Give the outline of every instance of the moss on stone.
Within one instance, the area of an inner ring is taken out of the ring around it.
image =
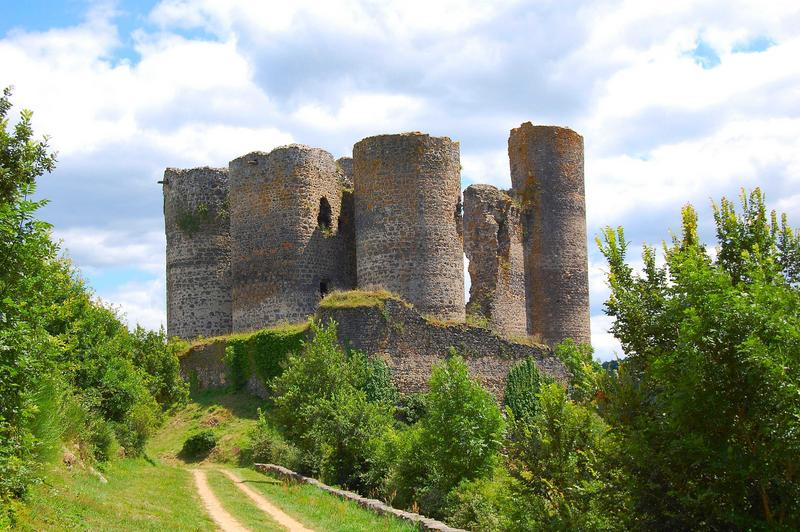
[[[374,290],[354,290],[344,291],[336,290],[329,293],[321,300],[319,305],[321,308],[334,309],[350,308],[371,307],[378,307],[382,308],[386,300],[392,299],[402,302],[402,299],[397,295],[382,289]]]

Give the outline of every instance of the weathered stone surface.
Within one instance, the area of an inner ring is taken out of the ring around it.
[[[403,302],[389,298],[382,307],[318,308],[316,318],[324,323],[333,320],[337,322],[340,344],[384,359],[391,368],[393,381],[401,392],[410,393],[426,390],[433,365],[446,359],[452,347],[462,355],[474,376],[501,402],[508,370],[518,361],[532,356],[541,372],[565,383],[568,376],[563,365],[547,346],[522,344],[503,339],[487,330],[460,324],[433,324]],[[225,350],[224,339],[213,343],[193,348],[181,360],[181,372],[187,380],[194,373],[193,379],[201,389],[226,386],[228,382],[227,371],[223,361]],[[267,390],[254,376],[248,384],[250,392],[263,397]]]
[[[525,265],[528,332],[539,337],[549,345],[569,337],[580,343],[590,343],[588,271],[584,185],[583,137],[570,129],[551,126],[534,126],[528,122],[511,131],[508,145],[513,191],[521,199],[524,211]]]
[[[341,157],[336,161],[339,168],[343,174],[343,182],[346,188],[352,188],[353,184],[353,159],[350,157]]]
[[[447,319],[464,320],[463,249],[461,221],[459,145],[445,137],[432,137],[421,132],[369,137],[356,143],[353,150],[357,279],[359,287],[381,286],[400,295],[411,303],[421,312]]]
[[[533,357],[540,371],[562,382],[566,382],[567,375],[564,367],[547,346],[519,344],[503,339],[487,330],[460,324],[443,325],[431,323],[401,301],[389,299],[385,301],[383,308],[375,307],[340,308],[336,309],[320,308],[317,314],[319,320],[326,322],[332,319],[338,323],[339,339],[342,344],[384,359],[391,368],[393,380],[400,391],[407,393],[426,390],[433,365],[446,359],[452,347],[463,356],[473,375],[501,401],[507,375],[514,363],[527,357]]]
[[[486,318],[491,328],[503,336],[525,336],[527,332],[523,238],[520,208],[508,194],[490,185],[471,185],[464,192],[464,250],[469,261],[470,295],[467,312]]]
[[[167,335],[192,338],[202,335],[210,336],[230,333],[231,327],[230,221],[228,215],[228,174],[226,169],[204,167],[191,169],[166,168],[164,175],[163,188],[166,241]]]
[[[313,314],[322,294],[328,290],[354,288],[355,282],[351,196],[344,191],[341,174],[332,156],[324,150],[301,145],[278,147],[269,153],[255,152],[230,161],[230,180],[232,253],[232,310],[234,331],[254,330],[282,322],[298,322]]]

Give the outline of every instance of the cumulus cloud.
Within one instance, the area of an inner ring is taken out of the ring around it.
[[[355,140],[374,133],[420,130],[461,141],[463,185],[482,181],[503,188],[510,186],[506,146],[509,129],[529,120],[572,127],[585,136],[592,323],[595,347],[607,359],[617,347],[606,333],[602,260],[590,241],[603,225],[624,225],[632,243],[658,243],[679,227],[679,206],[689,200],[701,208],[701,234],[710,240],[709,199],[737,195],[739,187],[762,186],[773,206],[788,212],[796,225],[800,219],[800,108],[796,105],[800,83],[800,6],[795,2],[724,1],[652,3],[622,0],[546,2],[462,0],[390,2],[347,0],[282,2],[247,0],[161,0],[123,31],[112,3],[92,4],[81,24],[44,31],[13,30],[0,38],[0,85],[16,85],[15,103],[35,110],[35,130],[49,133],[60,158],[57,174],[42,180],[41,194],[54,200],[45,210],[74,259],[103,287],[101,296],[117,301],[131,315],[151,325],[163,318],[163,245],[160,189],[155,183],[166,166],[223,165],[247,151],[293,142],[322,146],[337,156],[349,154]],[[143,276],[111,283],[126,268],[136,268]]]

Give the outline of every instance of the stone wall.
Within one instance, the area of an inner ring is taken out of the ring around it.
[[[254,330],[282,322],[298,322],[313,314],[322,294],[333,289],[349,289],[355,286],[355,265],[352,227],[352,195],[345,193],[343,176],[332,156],[326,151],[301,145],[278,147],[269,153],[253,152],[230,162],[231,231],[232,237],[232,309],[234,331]]]
[[[525,336],[527,332],[523,238],[520,209],[508,194],[490,185],[472,185],[464,191],[464,250],[469,261],[470,297],[466,312],[486,318],[491,329],[505,336]]]
[[[180,360],[180,374],[187,382],[201,390],[227,387],[231,384],[229,371],[224,361],[226,342],[222,338],[208,343],[193,346]],[[268,394],[266,386],[254,373],[246,382],[245,389],[252,394],[262,398],[267,398]]]
[[[447,325],[432,323],[401,301],[390,299],[384,302],[384,307],[331,308],[320,307],[317,315],[324,323],[332,319],[338,323],[339,339],[342,344],[382,358],[387,361],[392,370],[393,379],[399,390],[406,393],[425,391],[434,364],[445,359],[453,347],[464,357],[471,371],[498,399],[502,399],[507,373],[514,363],[527,357],[533,357],[540,371],[566,383],[566,370],[548,347],[537,345],[526,345],[505,340],[487,330],[460,324]]]
[[[539,337],[549,345],[569,337],[580,343],[590,343],[588,271],[584,185],[583,137],[570,129],[551,126],[534,126],[529,122],[511,131],[508,146],[512,183],[515,194],[522,199],[524,213],[526,290],[528,333]]]
[[[463,246],[461,223],[459,144],[445,137],[432,137],[421,132],[368,137],[355,144],[353,151],[357,277],[359,287],[381,286],[402,296],[422,312],[448,319],[464,319]]]
[[[163,190],[166,241],[167,335],[192,338],[201,335],[210,336],[230,333],[231,319],[230,223],[228,213],[228,170],[203,167],[191,169],[166,168],[164,175]]]

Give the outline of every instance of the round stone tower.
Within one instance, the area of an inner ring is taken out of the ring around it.
[[[343,176],[332,156],[324,150],[301,145],[278,147],[269,153],[253,152],[230,162],[231,233],[233,237],[232,254],[233,331],[252,330],[285,322],[299,322],[313,314],[322,295],[335,288],[347,289],[355,287],[353,265],[348,268],[348,253],[352,254],[352,238],[343,238],[349,223],[341,217],[343,197]]]
[[[584,174],[583,137],[570,129],[551,126],[534,126],[528,122],[511,131],[508,146],[513,190],[522,203],[525,253],[527,318],[529,334],[538,335],[544,343],[553,344],[569,337],[580,343],[590,343],[590,329]]]
[[[446,137],[433,137],[419,132],[368,137],[355,144],[353,152],[357,278],[359,287],[381,286],[402,296],[420,311],[446,319],[464,320],[464,298],[463,245],[461,225],[459,144]]]
[[[166,168],[164,175],[163,186],[166,241],[167,323],[167,335],[188,338],[226,334],[231,331],[231,280],[230,257],[231,245],[228,209],[228,170],[204,167],[191,169]]]

